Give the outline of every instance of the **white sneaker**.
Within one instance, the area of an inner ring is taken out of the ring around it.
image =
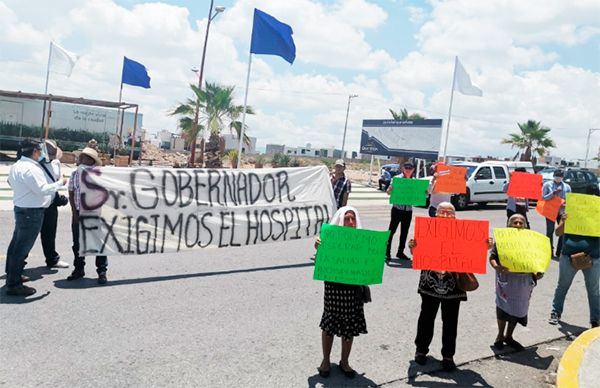
[[[69,268],[70,265],[67,262],[60,260],[54,264],[48,267],[53,268]]]

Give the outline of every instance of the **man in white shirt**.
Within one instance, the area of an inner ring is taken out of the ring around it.
[[[23,271],[25,260],[34,244],[42,226],[45,210],[51,203],[58,189],[64,186],[66,182],[65,178],[53,183],[49,183],[42,168],[38,162],[41,155],[41,144],[26,139],[21,145],[21,159],[11,167],[8,178],[8,182],[14,193],[13,197],[15,221],[15,226],[12,238],[7,251],[6,271],[7,275],[6,282],[6,295],[23,296],[33,295],[36,291],[33,287],[23,286]]]

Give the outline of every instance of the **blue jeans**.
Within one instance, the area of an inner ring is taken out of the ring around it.
[[[556,256],[560,256],[562,253],[562,248],[563,236],[558,237],[557,247],[555,252],[553,240],[555,228],[555,222],[546,218],[546,235],[549,239],[551,244],[552,254],[556,252]],[[559,214],[556,223],[558,225],[560,221],[562,214]]]
[[[26,259],[35,242],[42,227],[45,208],[22,208],[15,206],[14,209],[15,223],[15,227],[11,241],[8,248],[7,255],[6,269],[7,277],[6,282],[7,288],[11,288],[16,287],[22,284],[21,278]]]
[[[590,322],[600,322],[600,290],[599,286],[600,278],[600,258],[593,258],[593,264],[592,268],[582,270],[585,282],[590,312]],[[561,255],[559,259],[559,278],[553,301],[553,309],[559,316],[562,315],[565,298],[567,293],[578,270],[573,267],[567,255]]]

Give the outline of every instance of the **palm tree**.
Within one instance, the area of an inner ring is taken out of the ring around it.
[[[425,117],[417,113],[415,113],[409,114],[406,108],[402,108],[399,113],[393,110],[394,109],[389,109],[390,112],[394,119],[395,120],[416,120],[425,119]]]
[[[235,130],[239,139],[242,125],[239,119],[243,111],[243,106],[233,104],[233,98],[234,86],[221,86],[214,83],[206,82],[205,88],[201,90],[196,85],[190,85],[197,100],[188,99],[186,103],[182,104],[170,113],[173,115],[181,115],[180,122],[180,127],[184,133],[188,134],[191,139],[195,139],[201,131],[208,130],[210,134],[209,139],[205,147],[206,159],[206,167],[211,168],[217,168],[222,167],[222,144],[221,133],[227,120],[231,134]],[[193,133],[193,116],[197,102],[200,107],[200,121],[204,124],[199,124],[197,133]],[[246,134],[243,139],[246,144],[251,143],[249,138]],[[253,109],[248,106],[246,112],[248,114],[254,114]]]
[[[534,153],[541,157],[545,155],[548,149],[556,147],[554,141],[547,136],[551,129],[541,125],[540,121],[529,120],[524,123],[517,123],[521,133],[513,133],[509,134],[510,137],[501,141],[501,144],[509,144],[512,146],[524,151],[521,155],[521,160],[532,161],[534,165],[536,160]]]
[[[201,106],[201,93],[196,85],[191,84],[190,87],[194,93],[195,99],[188,98],[186,102],[181,104],[169,113],[172,116],[180,116],[178,125],[181,130],[182,137],[185,139],[185,146],[188,147],[191,145],[195,148],[195,144],[194,139],[197,139],[198,135],[204,131],[204,126],[198,123],[197,129],[193,127],[196,105]],[[192,154],[192,163],[195,163],[195,149],[193,150],[191,150]]]

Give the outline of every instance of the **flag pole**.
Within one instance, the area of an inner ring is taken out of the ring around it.
[[[46,96],[48,92],[49,78],[49,67],[51,59],[52,47],[52,40],[49,45],[49,52],[47,64],[47,68],[44,93]],[[46,99],[44,99],[42,117],[42,122],[41,126],[43,130],[44,129],[45,123],[44,124],[45,119],[46,109]]]
[[[451,114],[453,101],[453,96],[455,87],[456,73],[458,58],[459,57],[455,56],[455,65],[453,75],[453,79],[452,83],[450,103],[447,123],[447,127],[445,137],[443,152],[443,160],[445,164],[447,160],[447,147],[449,135],[449,130],[451,118]]]
[[[120,107],[119,107],[117,111],[115,134],[117,137],[121,145],[122,122],[119,117],[124,116],[124,111],[123,113]],[[119,105],[122,101],[123,81],[122,83],[122,80],[120,85],[119,100]],[[113,146],[113,161],[115,160],[116,156],[116,148],[117,147]],[[119,131],[119,122],[121,121],[121,131]]]
[[[244,105],[242,117],[242,123],[241,127],[239,140],[238,159],[238,170],[242,165],[241,161],[242,159],[242,149],[244,138],[245,127],[245,123],[247,108],[247,101],[249,89],[249,83],[251,68],[252,54],[250,51],[249,55],[247,75],[246,83],[246,87],[244,101]],[[233,169],[233,163],[232,166]]]

